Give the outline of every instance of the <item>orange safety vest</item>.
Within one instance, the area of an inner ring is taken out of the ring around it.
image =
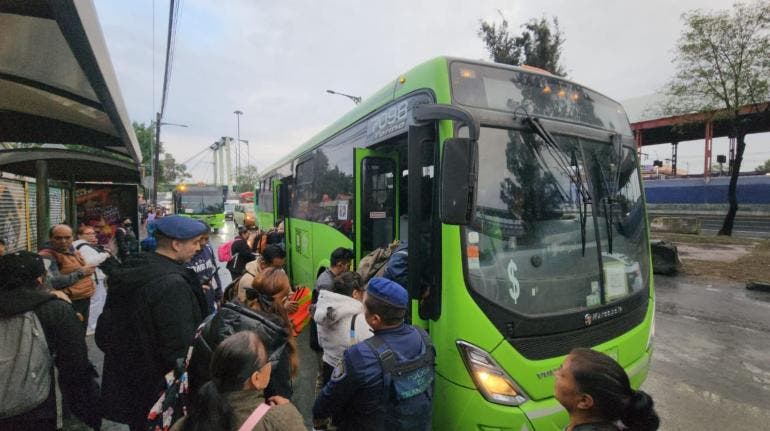
[[[40,255],[53,257],[56,261],[61,274],[70,274],[86,266],[85,262],[76,251],[76,254],[68,253],[61,253],[51,249],[40,250]],[[95,293],[95,285],[91,276],[86,276],[77,281],[70,286],[62,289],[72,300],[76,300],[90,298]]]

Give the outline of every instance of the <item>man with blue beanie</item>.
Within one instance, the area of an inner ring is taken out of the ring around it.
[[[435,351],[426,332],[403,322],[409,306],[409,294],[402,286],[388,279],[377,277],[370,280],[364,297],[365,319],[375,334],[372,338],[354,345],[346,350],[341,361],[337,364],[330,380],[316,399],[313,408],[313,423],[315,431],[326,429],[330,417],[339,430],[429,430],[431,426]]]
[[[194,336],[194,331],[208,313],[207,303],[195,272],[183,266],[200,250],[200,236],[209,229],[197,220],[175,215],[157,219],[156,224],[157,250],[130,257],[110,275],[110,285],[104,310],[97,323],[95,342],[104,353],[102,392],[103,417],[114,421],[128,424],[131,430],[145,430],[147,414],[165,386],[164,375],[175,367],[178,358],[184,358]]]

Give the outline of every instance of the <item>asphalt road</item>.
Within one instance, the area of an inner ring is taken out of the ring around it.
[[[657,276],[655,280],[657,294],[655,348],[650,373],[642,388],[653,396],[664,430],[751,430],[770,429],[770,313],[770,293],[749,291],[735,283],[678,277]],[[317,358],[308,346],[307,330],[297,339],[300,352],[300,371],[295,383],[295,396],[293,401],[305,418],[308,426],[314,397],[314,383]],[[229,224],[223,232],[212,236],[215,248],[221,242],[232,238],[233,225]],[[93,343],[92,337],[88,337],[90,358],[101,368],[101,354]],[[102,429],[108,431],[125,431],[128,427],[106,422]],[[220,273],[226,283],[230,279],[224,268]],[[67,430],[84,429],[71,423]]]
[[[653,396],[657,410],[663,421],[664,430],[757,430],[770,428],[770,335],[770,293],[749,291],[739,284],[690,278],[656,276],[657,294],[655,348],[650,374],[643,387]]]

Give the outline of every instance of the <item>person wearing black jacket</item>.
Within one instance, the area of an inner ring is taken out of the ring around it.
[[[228,265],[228,269],[230,272],[233,280],[243,274],[246,264],[256,259],[256,254],[248,243],[250,232],[244,224],[238,227],[238,237],[236,237],[231,246],[232,259],[235,261],[230,265]]]
[[[42,277],[45,273],[43,261],[36,253],[21,251],[0,257],[0,318],[6,318],[33,310],[42,327],[48,348],[54,359],[54,363],[59,371],[58,382],[66,404],[71,412],[93,429],[99,430],[101,423],[100,413],[98,407],[99,388],[96,380],[97,374],[88,359],[87,348],[82,332],[82,327],[71,305],[42,285]],[[57,423],[57,410],[52,366],[51,390],[46,400],[39,405],[24,413],[8,418],[0,419],[0,431],[11,430],[17,431],[30,430],[55,430]]]
[[[158,247],[155,252],[132,256],[111,274],[111,283],[104,310],[98,321],[96,331],[96,344],[105,352],[102,389],[102,404],[105,418],[130,425],[131,431],[144,429],[148,412],[165,386],[164,375],[175,367],[177,359],[185,357],[197,327],[208,313],[207,303],[194,272],[184,266],[199,250],[199,238],[207,229],[201,222],[179,216],[167,216],[156,221]]]

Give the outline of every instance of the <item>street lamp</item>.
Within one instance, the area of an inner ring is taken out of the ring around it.
[[[162,125],[169,125],[187,128],[188,126],[184,124],[170,123],[165,123],[161,121],[161,114],[156,112],[155,133],[155,145],[153,157],[152,170],[153,177],[152,198],[153,204],[157,205],[157,195],[159,175],[159,164],[160,142],[160,133]]]
[[[336,92],[332,90],[326,90],[327,93],[346,97],[352,100],[356,105],[360,103],[363,99],[361,97],[349,95],[344,93]]]

